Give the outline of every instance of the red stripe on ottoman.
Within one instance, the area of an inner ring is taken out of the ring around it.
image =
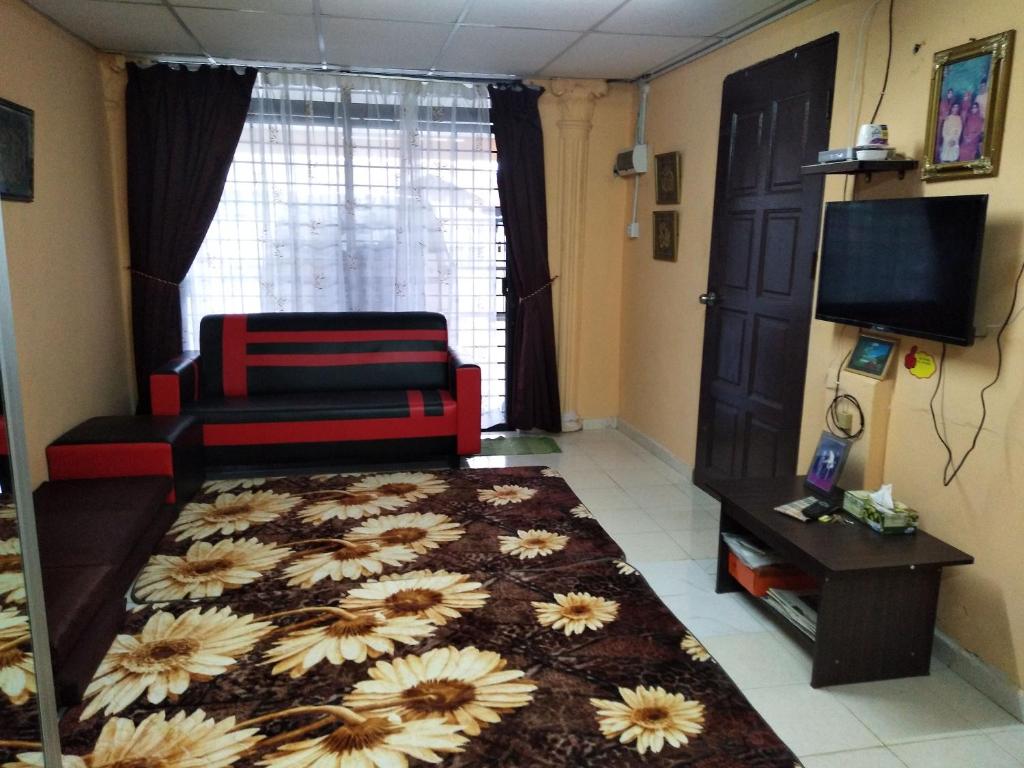
[[[171,445],[166,443],[95,443],[72,445],[50,445],[46,451],[49,480],[99,479],[123,477],[158,476],[174,477]],[[170,505],[176,501],[173,484],[166,500]]]
[[[454,436],[456,430],[455,419],[446,415],[437,417],[369,419],[348,419],[317,421],[271,422],[234,424],[207,424],[203,426],[204,442],[205,446],[219,446],[310,443]]]

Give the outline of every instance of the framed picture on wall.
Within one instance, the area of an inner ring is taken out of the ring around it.
[[[681,157],[678,151],[655,155],[656,183],[656,205],[676,205],[680,203],[681,169]]]
[[[846,365],[845,370],[880,380],[885,378],[887,374],[892,361],[897,343],[895,339],[861,333]]]
[[[32,110],[0,98],[0,199],[27,202],[32,202],[34,191],[33,149],[34,135],[34,114]]]
[[[1011,30],[936,53],[933,62],[930,103],[922,178],[928,181],[990,175],[997,173],[1002,143],[1015,32]]]
[[[653,256],[655,260],[674,262],[677,260],[678,222],[678,211],[653,211]]]

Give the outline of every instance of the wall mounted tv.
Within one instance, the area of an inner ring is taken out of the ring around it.
[[[815,318],[900,334],[939,340],[965,346],[973,344],[975,302],[988,199],[988,195],[971,195],[829,203],[826,209]]]

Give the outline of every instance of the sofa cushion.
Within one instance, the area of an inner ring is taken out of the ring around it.
[[[434,389],[430,390],[398,390],[358,391],[334,393],[304,393],[208,399],[186,405],[188,412],[197,416],[206,424],[231,424],[257,422],[409,418],[415,414],[426,416],[448,416],[454,411],[454,402],[446,391]]]
[[[276,313],[237,315],[213,315],[202,318],[200,329],[201,379],[203,398],[242,397],[276,394],[408,389],[443,389],[448,387],[447,325],[443,315],[423,312],[353,313]]]

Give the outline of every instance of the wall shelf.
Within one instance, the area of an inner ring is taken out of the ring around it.
[[[876,172],[897,172],[900,179],[904,178],[906,171],[915,169],[919,165],[916,159],[890,159],[888,160],[854,160],[801,166],[801,174],[806,175],[839,174],[864,174],[869,182],[871,175]]]

